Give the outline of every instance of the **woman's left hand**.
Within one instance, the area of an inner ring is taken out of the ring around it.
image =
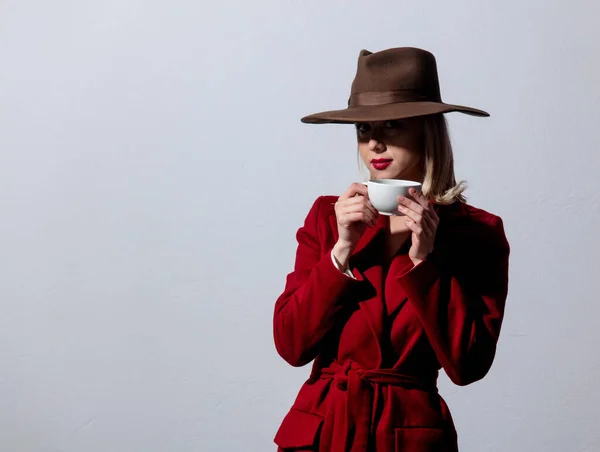
[[[399,202],[398,211],[406,216],[405,223],[412,232],[412,245],[409,251],[409,256],[415,266],[422,262],[433,250],[434,243],[437,229],[439,223],[439,219],[433,207],[425,196],[421,192],[413,188],[408,191],[415,201],[402,196],[398,198]]]

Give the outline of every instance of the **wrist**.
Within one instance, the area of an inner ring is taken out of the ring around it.
[[[415,267],[424,261],[422,260],[424,259],[419,259],[411,257],[412,258],[410,258],[412,262]]]
[[[344,271],[348,266],[349,258],[353,250],[353,246],[351,244],[341,241],[337,241],[332,250],[333,255],[336,260]]]

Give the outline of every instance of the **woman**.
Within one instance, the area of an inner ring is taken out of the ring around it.
[[[298,245],[295,266],[274,308],[274,334],[277,351],[291,366],[302,366],[313,360],[312,372],[278,431],[274,441],[280,449],[324,452],[395,451],[421,452],[458,450],[456,432],[448,407],[437,391],[436,378],[441,367],[456,385],[467,385],[484,377],[493,362],[507,295],[509,247],[500,218],[464,203],[463,186],[455,181],[452,152],[443,113],[454,111],[480,116],[489,116],[485,111],[441,102],[435,57],[430,52],[413,48],[397,48],[374,53],[362,50],[347,109],[310,115],[302,119],[307,123],[355,123],[360,154],[372,178],[395,178],[422,182],[422,190],[400,198],[397,216],[379,215],[369,201],[367,187],[354,182],[339,198],[324,196],[317,199],[297,235]]]

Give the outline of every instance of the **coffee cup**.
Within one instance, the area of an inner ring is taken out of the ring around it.
[[[420,191],[422,184],[414,181],[391,179],[374,179],[364,183],[367,186],[369,199],[371,203],[380,214],[390,216],[398,214],[398,197],[401,196],[409,197],[409,189],[414,188]]]

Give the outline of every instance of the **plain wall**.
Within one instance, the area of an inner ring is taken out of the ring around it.
[[[272,339],[272,309],[293,264],[296,231],[317,195],[339,194],[359,176],[353,130],[347,126],[307,126],[298,121],[303,114],[345,106],[359,51],[413,45],[431,50],[437,57],[444,100],[487,109],[491,119],[449,114],[458,178],[469,181],[469,203],[502,216],[512,248],[509,299],[497,357],[489,375],[483,381],[458,389],[442,374],[439,386],[455,417],[462,451],[600,451],[600,378],[599,227],[600,3],[588,1],[281,1],[80,1],[2,0],[0,12],[0,450],[15,452],[274,451],[272,438],[310,368],[293,369],[277,356]]]

